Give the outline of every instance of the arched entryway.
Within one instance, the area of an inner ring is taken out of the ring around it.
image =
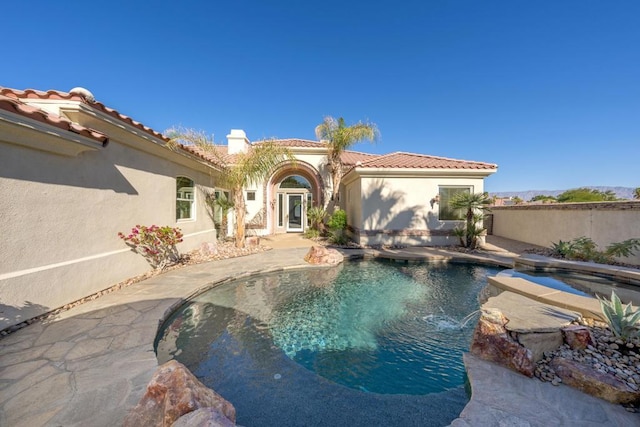
[[[319,176],[312,168],[298,166],[294,168],[285,168],[277,172],[270,181],[270,230],[273,234],[304,232],[308,226],[307,209],[312,206],[321,205],[321,181]]]

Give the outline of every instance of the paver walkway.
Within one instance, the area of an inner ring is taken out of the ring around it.
[[[22,427],[53,426],[120,426],[126,414],[138,401],[157,366],[153,345],[160,319],[188,297],[218,281],[243,274],[307,266],[303,260],[309,246],[290,243],[288,248],[276,249],[254,255],[191,266],[169,272],[135,284],[81,305],[61,314],[54,320],[44,323],[35,323],[0,340],[0,426]],[[517,379],[520,388],[517,394],[500,387],[500,379],[508,375],[500,373],[486,390],[492,395],[490,401],[484,400],[481,408],[469,408],[461,425],[474,425],[474,415],[488,413],[495,422],[481,425],[507,425],[503,421],[518,420],[518,425],[551,425],[560,418],[551,413],[530,418],[529,407],[553,386],[524,378]],[[577,425],[634,425],[617,423],[621,420],[637,423],[637,414],[629,414],[620,407],[603,403],[597,417],[590,416],[595,410],[591,398],[562,385],[554,391],[554,401],[557,405],[556,412],[572,411]],[[453,256],[437,250],[424,249],[406,250],[403,255],[410,257],[432,256],[436,257]],[[484,362],[478,362],[483,370],[482,377],[493,376],[503,369]],[[513,253],[505,250],[493,262],[508,262]],[[528,408],[521,414],[520,407]]]

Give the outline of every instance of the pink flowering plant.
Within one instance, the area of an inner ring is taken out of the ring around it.
[[[135,252],[140,254],[147,259],[149,263],[153,268],[162,270],[171,265],[178,263],[181,257],[176,247],[177,244],[183,241],[183,235],[179,228],[174,228],[167,226],[160,227],[155,225],[149,227],[137,225],[132,229],[130,234],[126,235],[121,232],[117,234]]]

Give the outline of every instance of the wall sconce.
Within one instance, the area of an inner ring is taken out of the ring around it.
[[[270,206],[272,210],[274,209],[276,204],[276,200],[274,199],[270,201]]]
[[[440,198],[439,194],[438,194],[430,200],[431,209],[432,208],[433,208],[435,204],[439,204],[440,200]]]

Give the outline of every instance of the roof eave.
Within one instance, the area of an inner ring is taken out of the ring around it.
[[[365,178],[378,177],[396,177],[400,178],[413,177],[440,177],[445,178],[456,177],[485,178],[496,172],[497,168],[480,169],[464,168],[408,168],[378,168],[358,167],[356,166],[348,171],[345,175],[345,177],[350,174],[356,174],[361,177]]]
[[[46,124],[34,119],[29,118],[22,115],[3,110],[0,110],[0,123],[5,123],[0,128],[0,140],[16,145],[64,156],[74,157],[85,151],[94,151],[102,149],[106,146],[107,140],[101,142],[74,132],[69,130],[65,130],[51,124]],[[39,137],[28,136],[35,134],[32,132],[37,132]]]

